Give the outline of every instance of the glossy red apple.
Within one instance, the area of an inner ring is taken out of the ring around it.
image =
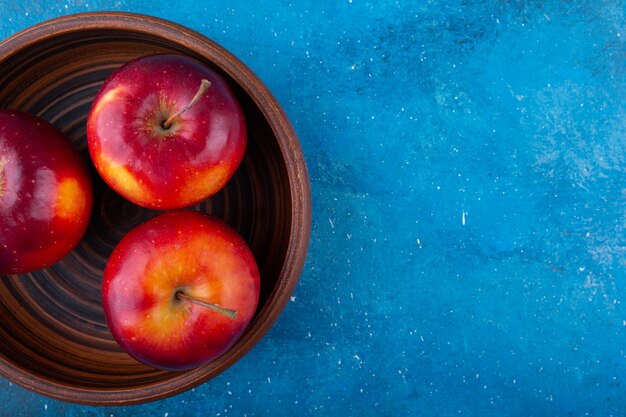
[[[94,101],[88,118],[87,131],[89,150],[96,168],[105,181],[117,192],[129,200],[144,207],[163,210],[186,207],[197,203],[216,193],[228,182],[244,157],[247,140],[246,125],[242,108],[228,85],[216,72],[196,60],[181,55],[153,55],[138,58],[122,66],[107,79]]]
[[[0,110],[0,274],[26,273],[51,265],[66,256],[82,239],[89,222],[93,198],[89,173],[81,158],[68,139],[50,123],[24,112],[13,110]]]
[[[241,335],[254,315],[258,304],[260,285],[259,273],[254,257],[245,242],[235,231],[218,219],[193,211],[173,211],[156,217],[130,231],[115,248],[108,261],[104,273],[102,288],[103,304],[106,320],[115,339],[135,359],[157,368],[172,370],[190,369],[208,362],[225,352]]]

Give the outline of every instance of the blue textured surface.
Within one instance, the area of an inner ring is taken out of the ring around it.
[[[626,312],[623,301],[626,290],[626,20],[624,5],[617,1],[537,1],[501,3],[482,1],[377,2],[371,1],[163,1],[119,0],[21,2],[0,0],[0,38],[43,20],[74,12],[112,9],[139,12],[170,19],[206,34],[240,57],[273,91],[296,127],[310,170],[314,202],[314,221],[308,261],[294,296],[273,329],[245,358],[217,378],[187,393],[145,405],[110,409],[67,404],[34,394],[5,381],[0,381],[0,415],[139,416],[385,415],[464,416],[622,416],[626,407]]]

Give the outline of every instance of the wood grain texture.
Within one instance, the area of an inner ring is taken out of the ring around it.
[[[114,246],[129,229],[158,214],[127,202],[107,187],[92,168],[95,192],[94,209],[88,231],[81,244],[64,260],[49,268],[20,276],[1,276],[0,288],[0,374],[29,389],[58,399],[93,405],[119,405],[150,401],[180,392],[208,380],[230,366],[254,346],[273,324],[286,304],[298,280],[305,260],[311,225],[311,196],[307,170],[297,137],[281,107],[260,80],[234,56],[200,34],[170,22],[145,16],[123,13],[86,13],[51,20],[25,30],[0,43],[0,107],[20,109],[38,115],[51,122],[68,135],[87,161],[85,125],[91,102],[106,77],[122,64],[136,57],[154,53],[173,52],[192,56],[217,70],[232,86],[245,111],[249,132],[248,150],[242,165],[223,191],[194,208],[222,218],[242,234],[256,257],[262,276],[261,300],[256,316],[243,337],[225,354],[208,365],[186,372],[168,372],[156,370],[136,362],[118,347],[108,330],[102,313],[100,286],[103,267]]]

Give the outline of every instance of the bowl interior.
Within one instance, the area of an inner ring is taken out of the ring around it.
[[[264,311],[284,302],[273,298],[278,287],[286,285],[281,274],[289,248],[293,209],[288,169],[274,130],[260,107],[238,82],[214,63],[211,58],[186,45],[184,41],[173,41],[171,37],[136,30],[87,27],[57,34],[50,34],[15,51],[11,56],[0,60],[0,107],[20,109],[42,117],[66,133],[92,168],[95,191],[94,209],[88,231],[81,244],[65,259],[49,268],[22,276],[3,276],[0,285],[0,344],[1,371],[8,377],[32,389],[62,399],[86,403],[139,402],[178,392],[213,376],[235,361],[238,354],[226,354],[205,367],[187,372],[169,372],[157,370],[136,362],[117,346],[106,325],[101,304],[101,275],[108,256],[116,244],[127,231],[159,213],[133,205],[108,188],[93,169],[86,148],[85,125],[92,100],[107,76],[125,62],[142,55],[173,52],[192,56],[217,70],[232,86],[245,111],[249,133],[248,149],[243,163],[229,184],[218,194],[194,208],[218,216],[239,231],[250,246],[259,265],[262,278],[261,298],[257,314],[247,332],[231,350],[240,352],[266,329]],[[94,392],[106,392],[108,397],[93,396]]]

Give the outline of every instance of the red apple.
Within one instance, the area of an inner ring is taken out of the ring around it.
[[[225,352],[241,335],[254,315],[258,304],[260,285],[259,273],[254,257],[245,242],[235,231],[218,219],[193,211],[173,211],[154,218],[130,231],[115,248],[106,265],[102,285],[103,306],[106,319],[112,334],[119,344],[134,358],[153,367],[170,370],[189,369],[208,362]]]
[[[82,239],[89,222],[93,198],[89,174],[85,165],[69,140],[58,130],[48,122],[23,112],[14,110],[0,110],[0,274],[26,273],[51,265],[66,256]]]
[[[165,210],[186,207],[197,203],[216,193],[228,182],[240,164],[245,153],[247,134],[243,111],[229,86],[216,72],[196,60],[181,55],[152,55],[138,58],[122,66],[107,79],[94,101],[87,121],[87,133],[89,150],[98,172],[113,189],[127,199],[143,207]]]

